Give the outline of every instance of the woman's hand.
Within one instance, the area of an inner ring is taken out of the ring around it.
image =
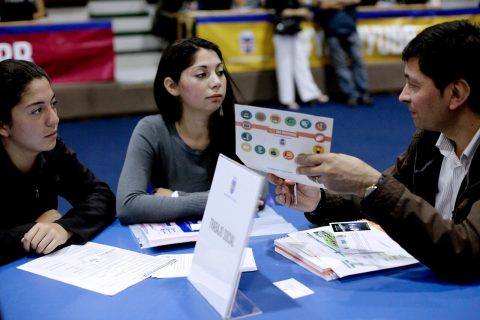
[[[47,254],[51,252],[55,249],[60,245],[64,244],[74,233],[66,231],[63,227],[56,223],[46,222],[39,222],[34,225],[24,236],[21,241],[25,250],[28,252],[33,251],[39,254]]]
[[[62,216],[59,211],[55,210],[56,209],[52,209],[45,212],[36,219],[35,222],[53,222],[61,218]]]
[[[159,189],[155,189],[153,194],[158,196],[162,196],[171,197],[173,193],[173,191],[169,189],[163,188],[157,188]]]

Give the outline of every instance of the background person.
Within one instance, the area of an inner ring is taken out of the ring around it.
[[[201,10],[227,10],[231,9],[233,1],[234,0],[197,0],[198,9]]]
[[[30,253],[47,254],[65,244],[86,242],[113,221],[115,216],[115,206],[114,195],[106,184],[98,180],[77,158],[75,153],[67,147],[58,136],[57,100],[51,86],[49,78],[45,71],[31,62],[8,59],[0,62],[0,198],[2,217],[0,221],[0,264],[4,264]],[[73,207],[63,215],[57,211],[58,196],[65,198]]]
[[[265,4],[265,8],[271,8],[275,10],[274,27],[274,35],[273,40],[275,52],[276,72],[279,100],[281,104],[286,105],[289,109],[294,110],[299,109],[299,105],[296,101],[296,88],[302,102],[326,103],[329,99],[328,95],[323,94],[316,84],[311,71],[309,60],[311,49],[311,40],[314,32],[312,28],[302,30],[301,25],[301,21],[310,17],[310,12],[307,8],[302,6],[298,0],[267,0]]]
[[[23,21],[33,20],[39,18],[43,18],[46,14],[44,0],[0,0],[0,22]]]
[[[256,9],[260,7],[261,7],[261,1],[259,0],[233,0],[232,5],[232,9]]]
[[[299,185],[298,209],[306,212],[307,219],[316,224],[365,218],[375,221],[398,243],[421,262],[444,276],[460,279],[467,279],[480,276],[480,150],[480,77],[480,28],[465,20],[444,23],[427,28],[409,43],[403,51],[406,83],[400,96],[400,101],[406,103],[418,130],[406,152],[399,156],[395,166],[381,173],[358,158],[341,154],[302,155],[297,158],[298,172],[309,176],[326,186],[326,190]],[[269,180],[277,185],[277,201],[288,206],[292,206],[292,192],[290,183],[271,175]]]
[[[212,42],[197,38],[176,40],[162,54],[154,83],[154,94],[159,114],[148,116],[139,121],[131,137],[118,185],[117,196],[118,217],[122,223],[128,224],[172,221],[182,219],[199,218],[203,215],[218,156],[220,153],[239,161],[235,154],[235,129],[234,106],[235,99],[230,76],[225,67],[220,49]]]
[[[314,20],[319,23],[324,33],[330,58],[333,64],[339,88],[347,104],[353,106],[360,104],[370,105],[374,102],[369,93],[368,84],[368,76],[366,67],[363,60],[363,44],[359,36],[357,29],[357,14],[356,7],[360,2],[360,0],[319,0],[315,9]]]

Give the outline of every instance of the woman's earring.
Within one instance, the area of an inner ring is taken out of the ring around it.
[[[224,116],[223,107],[223,105],[220,106],[220,111],[219,112],[220,116]]]

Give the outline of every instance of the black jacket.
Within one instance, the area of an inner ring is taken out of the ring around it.
[[[58,203],[58,196],[65,198],[72,206],[57,223],[74,234],[67,244],[86,242],[112,222],[115,216],[115,200],[114,195],[107,184],[98,180],[77,158],[75,153],[66,146],[61,139],[57,139],[57,144],[53,150],[39,154],[31,171],[26,174],[21,173],[13,164],[1,143],[0,144],[0,263],[1,265],[26,255],[21,243],[22,236],[35,224],[35,220],[44,212],[51,209],[57,209]]]
[[[347,37],[357,31],[357,16],[356,5],[347,6],[341,10],[329,9],[314,9],[314,20],[318,22],[325,33],[326,36],[338,37],[342,38]]]

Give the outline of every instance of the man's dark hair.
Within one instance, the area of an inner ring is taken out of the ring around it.
[[[402,58],[405,62],[411,58],[418,58],[420,71],[427,76],[432,79],[435,85],[442,93],[448,84],[459,79],[463,79],[469,84],[471,91],[468,101],[469,105],[475,112],[480,113],[480,27],[467,20],[458,20],[431,26],[425,29],[406,45],[402,54]]]

